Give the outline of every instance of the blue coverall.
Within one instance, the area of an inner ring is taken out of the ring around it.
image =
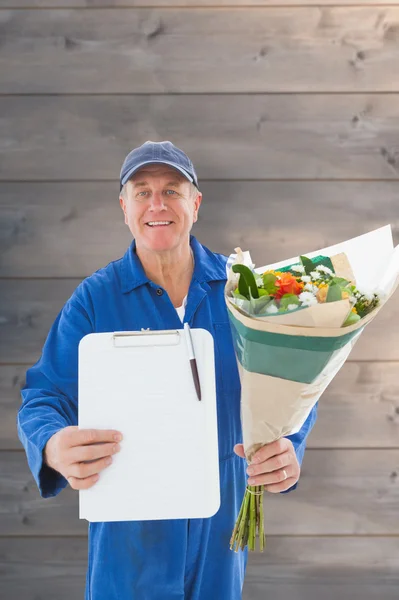
[[[214,516],[206,519],[89,523],[88,558],[85,600],[241,600],[248,551],[234,553],[228,546],[246,486],[246,461],[233,453],[234,444],[242,442],[240,419],[240,382],[224,297],[227,256],[211,252],[190,234],[195,264],[187,299],[185,319],[191,327],[205,328],[214,336],[221,496],[221,507]],[[58,314],[49,332],[39,360],[26,372],[26,384],[21,393],[22,403],[17,416],[18,435],[25,449],[30,468],[43,498],[55,496],[68,484],[64,477],[43,463],[42,452],[49,438],[60,429],[78,423],[78,344],[83,336],[92,332],[150,329],[154,330],[182,328],[182,323],[166,291],[148,279],[136,252],[134,239],[123,257],[98,270],[81,282]],[[307,436],[315,421],[317,411],[314,407],[300,432],[289,437],[294,445],[298,460],[302,462]],[[157,492],[162,503],[162,489]]]

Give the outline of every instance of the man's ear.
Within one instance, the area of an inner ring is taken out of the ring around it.
[[[198,213],[199,209],[202,199],[202,193],[198,193],[198,195],[195,201],[195,207],[194,218],[194,222],[196,222],[198,218]]]
[[[124,213],[125,223],[126,224],[128,224],[127,215],[126,213],[124,200],[122,196],[119,197],[120,203],[120,205]]]

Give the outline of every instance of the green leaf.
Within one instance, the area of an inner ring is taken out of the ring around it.
[[[243,276],[240,276],[238,283],[238,287],[240,294],[241,295],[242,295],[247,299],[251,298],[250,297],[249,292],[249,287],[246,280]]]
[[[269,292],[266,290],[262,288],[260,288],[258,289],[259,297],[264,296],[269,296]]]
[[[271,273],[265,273],[263,276],[263,286],[269,295],[273,294],[277,291],[277,287],[275,285],[276,279],[277,281],[277,276]]]
[[[326,300],[326,302],[332,302],[337,301],[342,299],[342,292],[341,287],[337,284],[331,284],[330,286],[329,284]]]
[[[311,259],[305,256],[299,257],[302,264],[304,266],[302,259],[303,258],[312,263],[312,268],[310,268],[310,263],[308,266],[309,272],[316,269],[316,266],[323,265],[329,268],[334,274],[334,268],[330,257],[325,256],[321,255],[317,255]],[[298,276],[300,274],[297,272],[292,270],[292,266],[299,263],[297,261],[286,267],[279,267],[275,269],[282,272],[290,271],[294,276]],[[306,272],[307,276],[310,273]]]
[[[260,316],[269,316],[271,315],[265,311],[267,310],[266,309],[273,305],[277,307],[277,305],[274,299],[275,298],[270,298],[270,301],[262,307],[262,309],[257,313],[259,317]],[[262,299],[263,300],[265,297],[262,298]],[[272,313],[271,314],[275,314],[273,313]]]
[[[305,270],[306,275],[308,275],[311,273],[310,272],[314,271],[315,267],[314,262],[313,264],[312,260],[305,256],[299,256],[300,260]]]
[[[294,294],[284,294],[281,299],[280,302],[280,308],[283,308],[283,310],[287,310],[287,307],[291,304],[295,304],[299,305],[300,303],[298,298],[299,297]]]
[[[264,295],[257,299],[252,299],[252,305],[253,313],[255,314],[259,314],[263,309],[264,311],[269,304],[270,304],[273,299],[273,298],[267,295],[268,296]]]
[[[240,292],[243,295],[248,299],[250,299],[249,291],[251,290],[251,294],[253,298],[258,298],[259,294],[254,275],[252,271],[245,265],[240,264],[236,264],[232,266],[232,272],[240,274],[238,285]]]
[[[350,282],[346,279],[339,277],[333,277],[331,280],[330,285],[332,284],[336,284],[343,288],[347,287]]]
[[[239,299],[248,301],[248,299],[244,296],[239,293],[237,293],[235,292],[239,289],[237,287],[237,289],[234,293],[234,297],[237,299]]]
[[[343,324],[343,327],[351,325],[359,321],[361,317],[357,314],[353,313],[355,312],[350,311],[350,312]]]
[[[273,284],[274,286],[276,279],[277,281],[277,277],[275,274],[271,273],[264,273],[262,278],[263,280],[263,284],[265,287],[271,284]]]

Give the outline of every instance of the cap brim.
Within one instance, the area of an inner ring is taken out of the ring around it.
[[[178,165],[172,162],[161,160],[153,160],[149,161],[146,161],[137,165],[127,172],[124,176],[120,183],[120,190],[122,187],[132,176],[136,172],[145,165],[158,163],[162,164],[166,164],[171,166],[181,172],[183,176],[191,182],[195,184],[194,180],[190,174]]]

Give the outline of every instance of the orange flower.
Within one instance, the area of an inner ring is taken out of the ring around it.
[[[276,299],[280,299],[285,294],[292,294],[299,295],[302,291],[304,286],[304,282],[298,282],[295,276],[288,272],[282,272],[279,279],[276,280],[275,285],[278,289],[274,296]]]

